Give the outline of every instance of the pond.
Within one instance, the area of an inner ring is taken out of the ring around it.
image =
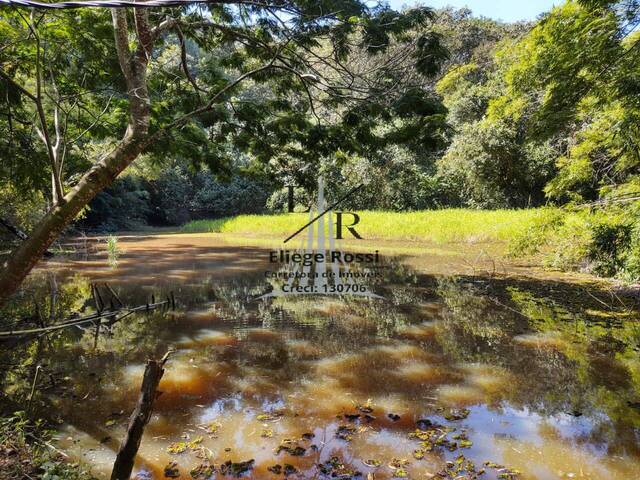
[[[159,357],[172,348],[153,416],[143,436],[135,472],[138,479],[185,478],[306,478],[411,478],[640,479],[640,326],[636,304],[591,284],[521,275],[455,274],[429,271],[429,258],[385,255],[382,277],[374,289],[384,300],[334,296],[295,296],[256,300],[271,287],[264,274],[267,255],[262,247],[236,246],[204,236],[174,242],[169,235],[121,239],[122,252],[116,262],[108,262],[102,243],[75,242],[75,254],[53,260],[30,277],[21,294],[4,312],[4,318],[21,318],[40,301],[39,314],[49,316],[51,285],[56,291],[55,317],[71,312],[92,313],[91,282],[107,283],[125,304],[136,305],[175,294],[177,309],[131,315],[100,335],[95,347],[94,328],[76,329],[3,349],[0,379],[6,394],[20,403],[29,393],[36,364],[42,365],[33,406],[60,427],[55,446],[75,460],[88,464],[95,475],[106,479],[137,397],[146,359]]]

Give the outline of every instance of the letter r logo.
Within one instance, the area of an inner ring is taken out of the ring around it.
[[[345,227],[354,237],[358,239],[362,239],[362,238],[355,229],[354,226],[358,224],[360,220],[360,218],[358,214],[350,212],[335,212],[336,216],[336,239],[343,239],[343,227]],[[353,222],[348,225],[344,225],[343,220],[343,215],[345,214],[353,216]]]

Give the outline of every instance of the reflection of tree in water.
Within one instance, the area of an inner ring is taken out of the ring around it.
[[[2,307],[0,311],[0,329],[20,325],[38,325],[42,323],[49,323],[66,317],[72,312],[81,312],[89,307],[90,287],[88,280],[82,276],[78,274],[61,281],[54,272],[36,271],[26,279],[19,294],[9,299]]]
[[[13,297],[5,304],[0,312],[0,330],[4,331],[18,329],[44,327],[67,317],[72,312],[83,312],[87,310],[87,300],[90,289],[88,282],[83,277],[76,275],[59,286],[54,273],[37,271],[24,282],[24,286],[19,295]],[[3,387],[3,391],[19,404],[25,402],[38,365],[43,365],[50,353],[65,347],[66,342],[57,337],[42,337],[26,342],[16,339],[7,339],[0,349],[0,383]],[[44,366],[41,377],[55,384],[54,374]]]
[[[286,296],[275,299],[269,307],[263,306],[263,318],[268,318],[271,324],[285,323],[283,317],[297,330],[300,336],[319,345],[326,354],[354,351],[372,344],[379,343],[381,339],[393,337],[401,328],[418,321],[412,306],[422,301],[422,294],[403,287],[389,287],[389,291],[402,290],[402,294],[406,300],[405,304],[399,305],[383,300],[352,297],[332,297]]]
[[[502,399],[514,407],[527,409],[548,416],[565,413],[588,418],[594,426],[582,441],[603,445],[616,454],[628,453],[636,455],[640,454],[635,434],[640,422],[640,413],[630,405],[637,401],[640,390],[640,363],[636,351],[638,328],[637,322],[632,320],[603,323],[588,320],[570,304],[562,306],[556,298],[552,300],[521,289],[506,288],[504,292],[504,308],[499,308],[490,297],[496,292],[489,292],[481,285],[446,280],[441,282],[438,290],[446,307],[438,327],[437,342],[453,361],[476,362],[502,366],[513,375],[514,381],[509,383],[501,393]]]
[[[387,393],[409,400],[421,399],[443,385],[460,385],[468,377],[461,365],[481,364],[507,372],[509,379],[498,390],[476,401],[492,405],[493,412],[499,413],[504,405],[549,416],[567,413],[581,416],[591,427],[575,436],[575,441],[605,447],[615,454],[631,453],[640,455],[634,440],[640,420],[637,412],[626,403],[639,401],[640,367],[636,351],[640,329],[631,318],[625,320],[617,313],[597,311],[593,303],[584,305],[569,294],[549,297],[525,284],[497,279],[441,279],[420,275],[403,265],[391,264],[377,290],[387,301],[331,296],[324,297],[292,296],[263,301],[254,300],[264,292],[265,280],[259,276],[245,276],[220,284],[211,280],[183,287],[176,295],[187,311],[173,315],[133,315],[100,337],[98,348],[93,350],[93,330],[74,329],[2,350],[1,382],[4,391],[20,403],[26,400],[37,364],[44,366],[35,405],[72,420],[76,403],[100,401],[100,412],[119,411],[128,403],[113,387],[126,382],[127,366],[142,364],[147,358],[161,356],[170,345],[180,345],[180,338],[195,338],[206,329],[222,330],[229,342],[194,344],[184,351],[193,365],[205,368],[223,364],[227,382],[216,383],[215,396],[230,394],[239,384],[249,383],[256,396],[279,394],[287,386],[317,376],[319,369],[345,391],[368,398]],[[55,314],[60,320],[74,310],[84,315],[93,311],[88,280],[77,275],[58,284]],[[5,310],[7,318],[24,318],[34,313],[33,298],[39,299],[38,312],[50,311],[50,276],[34,276],[30,288]],[[150,291],[138,285],[115,286],[119,296],[130,299],[148,298]],[[100,421],[90,433],[99,439],[103,434]],[[419,337],[406,334],[425,328],[432,333]],[[418,368],[432,368],[428,378]]]
[[[91,324],[64,329],[45,336],[8,339],[0,350],[0,382],[2,389],[16,404],[24,404],[30,393],[37,365],[42,368],[37,380],[34,407],[48,408],[51,395],[71,398],[80,391],[98,394],[103,387],[102,379],[116,380],[127,362],[142,362],[148,358],[163,354],[167,347],[163,340],[170,341],[172,318],[159,312],[132,315],[109,328],[103,326],[100,331],[98,348],[94,348],[95,327]],[[93,314],[96,310],[92,299],[90,282],[86,277],[75,275],[58,284],[52,273],[43,273],[30,276],[20,295],[13,298],[2,310],[3,329],[23,329],[51,325],[73,317]]]
[[[574,362],[563,353],[553,348],[530,348],[517,342],[514,338],[529,331],[527,318],[514,311],[501,307],[491,300],[489,293],[472,284],[448,280],[442,280],[439,286],[439,292],[447,308],[443,313],[442,322],[438,324],[438,342],[446,355],[458,361],[467,362],[476,362],[504,367],[509,371],[515,373],[519,382],[511,385],[511,389],[506,393],[511,403],[517,406],[528,406],[540,403],[539,408],[547,409],[544,413],[551,414],[571,408],[572,398],[578,400],[583,392],[575,388],[580,384],[576,375]],[[547,400],[562,403],[551,406]]]
[[[483,361],[485,357],[494,357],[501,358],[505,357],[510,353],[511,345],[510,339],[515,335],[523,332],[526,327],[526,320],[510,311],[498,307],[473,284],[452,279],[443,279],[438,282],[438,293],[446,308],[443,312],[441,328],[442,332],[447,334],[448,341],[443,341],[441,345],[446,353],[455,357],[460,360],[471,361]]]

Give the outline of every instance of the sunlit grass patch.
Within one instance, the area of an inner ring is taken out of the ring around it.
[[[181,231],[184,233],[216,233],[220,232],[223,225],[229,219],[223,218],[222,219],[202,220],[197,220],[191,221],[181,227]]]
[[[445,209],[427,211],[405,212],[359,211],[360,221],[356,228],[365,239],[379,239],[417,241],[427,241],[436,243],[496,241],[509,240],[523,233],[543,216],[548,215],[548,209],[496,210]],[[308,221],[308,214],[302,213],[293,214],[259,215],[244,215],[224,219],[191,221],[182,227],[182,231],[188,233],[218,233],[239,234],[253,236],[266,236],[285,237],[293,233]]]

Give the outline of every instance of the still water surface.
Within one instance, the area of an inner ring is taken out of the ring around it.
[[[89,282],[108,282],[126,304],[136,305],[174,292],[180,307],[174,312],[132,316],[102,334],[95,350],[93,329],[72,331],[29,346],[15,346],[12,356],[22,367],[2,373],[6,391],[17,399],[27,389],[35,362],[45,366],[36,401],[42,412],[62,425],[56,446],[91,467],[95,475],[106,478],[138,393],[145,361],[172,349],[153,417],[146,429],[136,468],[137,478],[228,478],[219,472],[243,471],[242,462],[253,460],[243,477],[261,479],[290,478],[412,478],[639,479],[640,473],[640,325],[634,303],[593,287],[563,281],[499,275],[442,275],[442,258],[436,273],[423,267],[429,259],[387,258],[382,282],[375,289],[386,301],[344,297],[293,297],[254,301],[270,287],[264,275],[267,252],[257,247],[232,246],[204,237],[184,243],[141,237],[124,242],[117,266],[109,265],[101,248],[87,247],[84,256],[73,255],[33,274],[22,298],[44,296],[55,281],[59,310],[91,312]]]

